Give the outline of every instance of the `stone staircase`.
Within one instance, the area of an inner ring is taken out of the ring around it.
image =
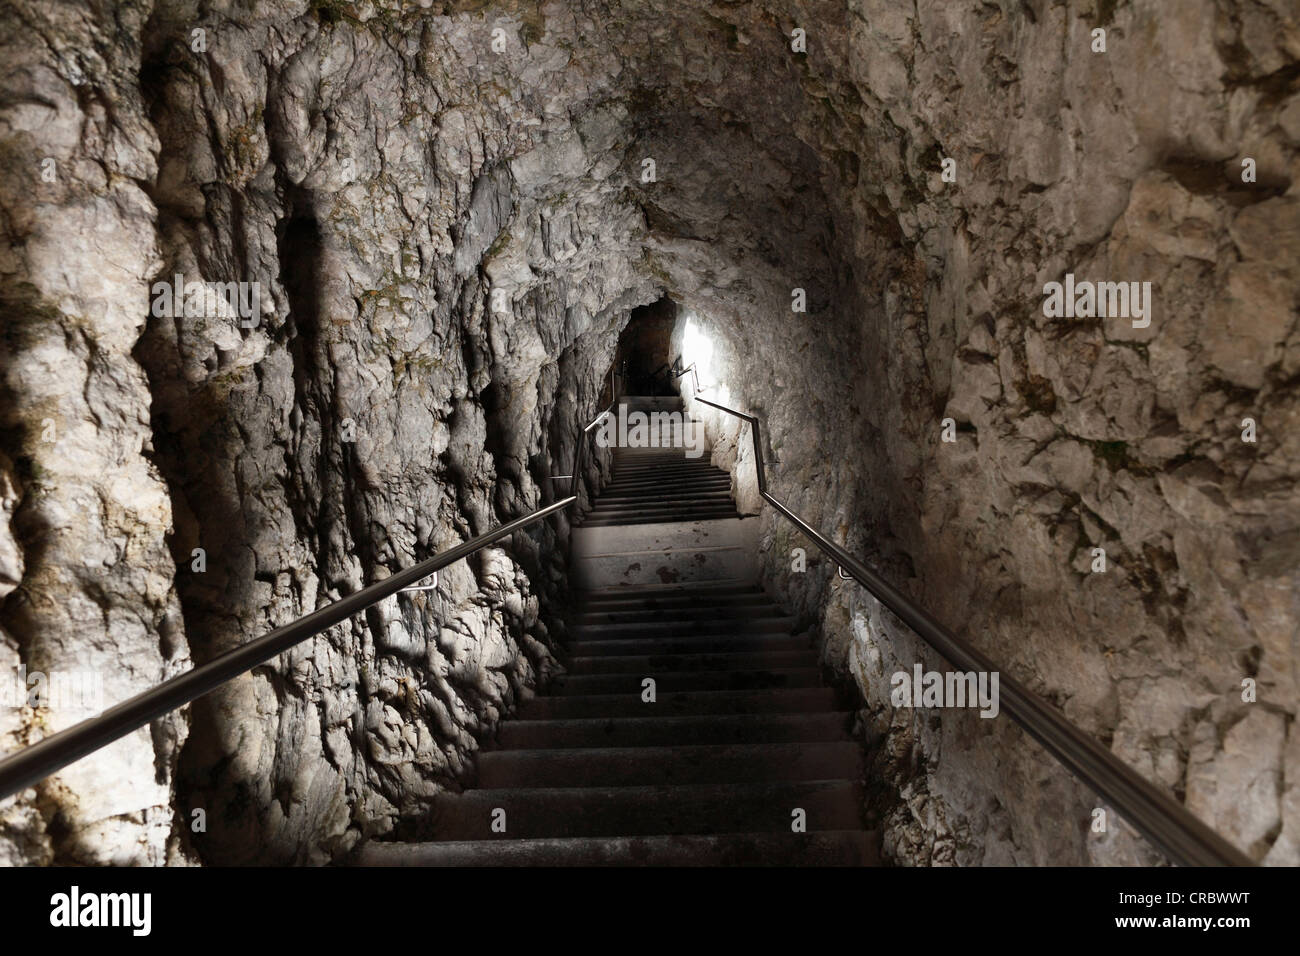
[[[571,620],[565,673],[500,726],[494,746],[478,755],[474,788],[436,798],[428,822],[429,842],[365,844],[355,858],[361,865],[869,865],[878,861],[877,836],[862,827],[863,748],[849,735],[852,713],[838,709],[834,693],[821,685],[816,649],[792,633],[794,622],[757,584],[755,520],[736,515],[727,474],[675,449],[616,449],[613,478],[573,537],[573,577],[586,591]]]

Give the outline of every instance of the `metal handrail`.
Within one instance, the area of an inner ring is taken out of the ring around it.
[[[242,645],[88,719],[0,760],[0,800],[12,795],[139,728],[213,690],[228,681],[341,622],[385,598],[504,537],[576,502],[575,496],[569,496],[403,570]]]
[[[1130,823],[1178,864],[1213,866],[1254,866],[1254,862],[1158,787],[1149,782],[1092,737],[1068,721],[1061,712],[1005,672],[974,646],[951,632],[909,598],[844,549],[829,541],[768,492],[764,467],[760,425],[756,417],[700,397],[698,372],[693,363],[673,378],[694,372],[695,400],[747,422],[750,427],[758,489],[763,498],[948,661],[961,671],[999,672],[1000,707],[1075,776],[1090,787]]]
[[[263,636],[246,643],[84,721],[0,759],[0,800],[7,798],[97,750],[213,690],[228,681],[398,592],[430,589],[408,587],[433,574],[443,568],[524,527],[541,520],[579,501],[577,492],[589,433],[609,414],[617,400],[616,394],[610,406],[585,428],[578,440],[569,496],[498,527],[325,606]]]

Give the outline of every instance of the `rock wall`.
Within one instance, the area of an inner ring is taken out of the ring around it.
[[[65,23],[34,3],[28,21],[70,48],[122,44],[122,89],[112,86],[114,64],[77,64],[86,75],[59,75],[57,55],[11,36],[30,62],[28,102],[7,116],[20,174],[6,207],[27,214],[29,234],[12,238],[26,256],[6,268],[9,309],[26,310],[9,339],[9,446],[22,496],[4,574],[23,582],[5,604],[6,654],[61,666],[47,635],[57,635],[67,660],[113,673],[109,702],[147,687],[187,661],[201,661],[558,496],[548,476],[568,473],[580,418],[591,415],[629,309],[658,297],[654,284],[636,273],[642,217],[624,203],[613,137],[624,107],[578,75],[548,97],[529,76],[564,51],[523,43],[527,24],[513,19],[501,54],[482,18],[372,19],[325,5],[267,4],[204,14],[164,4],[132,20],[97,10]],[[441,573],[438,592],[393,599],[196,703],[185,715],[82,762],[6,806],[5,846],[12,859],[160,862],[167,856],[215,863],[322,862],[420,815],[421,800],[462,775],[475,748],[513,701],[553,668],[553,618],[540,604],[563,593],[564,518],[531,529]],[[177,274],[187,283],[257,282],[257,313],[167,314],[156,293]],[[59,182],[99,174],[58,194],[38,181],[44,152],[58,159]],[[57,412],[64,439],[40,447],[38,400]],[[43,577],[84,568],[84,609],[72,584]],[[95,792],[134,812],[118,815],[86,798]],[[87,112],[85,89],[114,104]],[[87,241],[69,262],[68,235]],[[111,662],[141,658],[125,675]]]
[[[804,86],[812,99],[796,135],[828,160],[821,176],[838,236],[833,284],[807,270],[728,315],[706,298],[687,299],[716,338],[712,375],[740,408],[760,412],[769,426],[774,492],[819,528],[874,563],[949,624],[1259,861],[1297,863],[1296,628],[1298,604],[1297,377],[1297,21],[1281,4],[987,4],[976,10],[925,2],[910,13],[884,2],[853,5],[847,22],[825,7],[800,19],[811,37]],[[835,582],[827,565],[793,573],[790,550],[804,543],[768,515],[771,579],[823,628],[828,665],[853,676],[861,689],[889,854],[904,863],[1118,863],[1158,859],[1119,822],[1102,835],[1090,830],[1097,798],[1072,782],[1006,720],[892,707],[890,675],[944,666],[855,585]],[[1147,329],[1125,319],[1049,319],[1043,314],[1044,285],[1069,273],[1088,280],[1151,281],[1155,309]],[[708,411],[750,504],[748,435],[728,453],[733,427]],[[791,287],[831,304],[791,313]],[[1106,549],[1107,572],[1092,573],[1093,547]],[[1095,28],[1106,29],[1106,52],[1092,52]],[[1244,418],[1256,421],[1257,442],[1243,441]],[[942,419],[952,418],[954,443],[941,441]],[[943,159],[954,158],[955,182],[943,181]],[[1255,182],[1243,182],[1243,159],[1254,159]],[[1242,701],[1247,679],[1258,698]]]
[[[716,396],[764,418],[772,490],[1262,861],[1300,863],[1296,741],[1297,497],[1297,28],[1286,3],[999,0],[979,5],[878,0],[779,2],[301,2],[62,6],[20,0],[3,19],[3,339],[0,438],[0,666],[103,672],[110,703],[554,497],[630,311],[667,293],[683,308],[676,338]],[[497,719],[555,665],[567,524],[560,518],[444,572],[437,592],[394,599],[0,807],[0,861],[324,862],[367,835],[408,829],[430,794],[455,782]],[[791,550],[807,546],[768,511],[764,549],[770,583],[823,635],[827,667],[858,688],[877,790],[870,806],[898,863],[1114,863],[1155,858],[1122,824],[1090,832],[1095,801],[1006,720],[892,707],[890,675],[942,663],[813,552],[798,571]],[[1047,318],[1042,287],[1065,277],[1151,282],[1153,320]],[[158,295],[178,274],[187,282],[258,284],[252,306],[168,315]],[[748,436],[704,410],[744,508],[758,511]],[[72,720],[39,706],[0,714],[6,750]],[[1108,571],[1091,573],[1092,548],[1106,548]]]

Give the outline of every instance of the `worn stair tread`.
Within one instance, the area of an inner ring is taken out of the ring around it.
[[[571,619],[572,624],[680,622],[730,620],[741,622],[757,619],[788,616],[780,607],[769,602],[754,601],[747,603],[736,603],[724,604],[720,602],[702,603],[692,606],[667,607],[648,605],[642,601],[641,605],[595,610],[579,610]]]
[[[573,623],[570,627],[571,635],[585,639],[608,639],[620,636],[642,637],[729,633],[735,631],[754,633],[790,633],[797,621],[795,617],[784,615],[765,617],[756,617],[740,620],[722,618],[694,621],[674,620],[660,621],[596,622]]]
[[[697,611],[717,609],[721,611],[751,607],[778,608],[777,604],[766,594],[756,591],[730,590],[721,587],[713,591],[681,588],[674,592],[637,593],[639,589],[628,587],[619,590],[602,592],[601,599],[586,597],[578,601],[578,616],[589,614],[671,610]]]
[[[582,521],[578,526],[585,528],[621,527],[651,524],[665,524],[667,516],[635,516],[624,518],[600,518]],[[726,520],[742,517],[738,512],[718,512],[708,514],[704,513],[692,515],[690,520]]]
[[[730,513],[737,512],[734,504],[729,496],[710,500],[702,500],[683,505],[654,503],[645,506],[594,508],[584,515],[584,520],[593,516],[635,516],[644,518],[640,523],[674,523],[695,520],[700,512],[711,512],[720,511]]]
[[[861,826],[863,786],[857,781],[831,780],[765,783],[661,785],[622,787],[550,787],[485,789],[438,795],[432,803],[428,829],[434,841],[498,839],[501,834],[492,830],[494,818],[502,820],[511,839],[778,831],[789,828],[795,808],[802,810],[808,832],[850,829]]]
[[[693,621],[710,622],[718,620],[748,621],[756,619],[787,616],[775,603],[755,601],[747,604],[720,605],[715,603],[676,608],[654,607],[640,607],[595,611],[581,610],[572,617],[572,624],[603,624],[675,622],[689,623]]]
[[[720,503],[731,505],[733,500],[725,490],[708,493],[693,493],[685,491],[667,493],[662,492],[639,499],[609,499],[597,501],[590,513],[628,512],[646,510],[661,510],[669,508],[688,510],[694,507],[714,506]]]
[[[701,492],[707,492],[730,495],[731,491],[730,479],[724,475],[716,476],[709,475],[693,477],[676,481],[668,482],[657,480],[618,482],[611,483],[600,496],[596,497],[595,502],[623,499],[642,501],[655,495],[668,494],[680,495]]]
[[[515,717],[522,720],[602,718],[644,715],[649,707],[655,707],[654,713],[666,716],[703,715],[707,714],[806,713],[835,709],[835,695],[831,689],[822,687],[802,688],[765,688],[754,690],[685,691],[667,694],[658,692],[654,705],[642,700],[640,692],[620,694],[597,694],[582,696],[536,696],[521,703]]]
[[[692,654],[637,655],[570,657],[566,670],[572,675],[640,672],[646,675],[654,675],[663,672],[726,671],[814,667],[818,661],[818,652],[812,648],[803,650],[716,652]]]
[[[667,482],[676,479],[693,479],[703,476],[712,478],[723,477],[730,480],[730,474],[707,463],[696,463],[684,462],[679,464],[669,465],[615,465],[612,470],[610,480],[611,485],[624,482]]]
[[[356,864],[364,866],[870,866],[879,864],[879,836],[872,831],[850,830],[825,832],[691,835],[474,841],[410,844],[366,844],[357,855]]]
[[[669,524],[681,522],[693,522],[740,518],[740,514],[732,505],[714,507],[704,507],[691,509],[647,510],[622,513],[607,513],[589,512],[580,519],[579,526],[614,524]]]
[[[478,788],[538,786],[563,786],[578,780],[589,786],[630,786],[638,784],[764,782],[837,779],[860,780],[862,772],[862,752],[855,741],[754,744],[712,744],[667,746],[484,751],[478,756]]]
[[[782,743],[849,740],[847,730],[852,714],[845,712],[830,711],[812,714],[777,714],[658,716],[653,712],[657,704],[645,703],[645,716],[631,717],[542,720],[514,720],[503,723],[498,730],[497,745],[503,749],[574,749],[584,747],[606,747]]]
[[[657,599],[674,600],[686,597],[694,599],[710,599],[716,597],[760,597],[771,600],[770,596],[752,581],[734,579],[729,581],[693,582],[678,584],[626,585],[617,587],[583,591],[578,595],[580,605],[584,607],[597,606],[610,601],[619,602],[634,599]]]
[[[653,675],[657,694],[694,691],[723,690],[750,690],[768,688],[796,688],[817,687],[820,682],[820,669],[811,666],[798,668],[757,669],[722,671],[659,672]],[[644,681],[649,675],[639,672],[612,674],[568,674],[555,677],[550,686],[550,692],[559,695],[616,694],[621,693],[641,695]]]
[[[727,472],[709,465],[684,464],[667,468],[660,467],[638,468],[619,468],[617,465],[611,474],[609,484],[602,490],[602,494],[621,485],[657,484],[661,485],[677,481],[695,481],[703,479],[725,479],[730,482],[730,476]]]
[[[700,653],[718,653],[771,650],[792,651],[811,649],[812,645],[807,637],[784,633],[729,633],[643,637],[622,636],[607,640],[585,640],[569,644],[566,649],[567,655],[581,657],[656,656]]]
[[[670,494],[679,497],[683,495],[698,492],[730,496],[730,481],[725,475],[721,476],[695,477],[681,481],[667,482],[657,481],[641,484],[629,484],[624,487],[611,486],[594,501],[598,503],[625,500],[638,503],[650,500],[656,495]]]
[[[671,511],[673,521],[691,519],[702,513],[711,513],[717,511],[732,512],[736,511],[728,497],[716,501],[702,500],[680,505],[656,505],[652,507],[626,506],[598,506],[587,513],[587,517],[643,517],[662,515],[666,518]]]

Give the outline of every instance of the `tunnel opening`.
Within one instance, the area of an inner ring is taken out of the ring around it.
[[[622,394],[644,396],[671,396],[677,394],[673,374],[672,338],[679,311],[677,303],[665,295],[653,303],[633,309],[618,341],[612,367],[620,381],[619,390]]]

